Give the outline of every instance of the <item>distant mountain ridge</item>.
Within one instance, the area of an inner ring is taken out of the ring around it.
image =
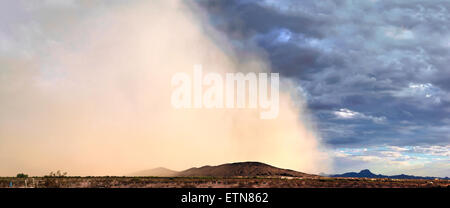
[[[372,173],[370,170],[366,169],[365,170],[361,170],[359,173],[355,172],[349,172],[342,174],[328,175],[328,177],[340,177],[359,178],[380,178],[399,179],[428,179],[426,180],[440,179],[449,180],[450,178],[446,177],[444,178],[436,177],[424,176],[426,177],[421,176],[405,175],[406,174],[387,176],[388,175],[376,174]]]
[[[176,175],[177,173],[178,175],[178,171],[176,171],[161,167],[157,168],[146,170],[135,172],[127,175],[130,176],[147,176],[164,177],[171,177]]]
[[[258,162],[238,162],[236,163],[232,163],[224,164],[216,166],[210,166],[196,167],[185,170],[180,172],[174,171],[164,168],[160,168],[137,172],[129,175],[134,176],[147,176],[170,177],[240,177],[238,176],[247,177],[307,177],[311,178],[320,176],[300,172],[292,170],[278,168],[273,166]]]

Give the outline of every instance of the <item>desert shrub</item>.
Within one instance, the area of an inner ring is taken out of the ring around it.
[[[50,174],[43,177],[67,177],[67,172],[62,172],[59,170],[55,172],[53,172],[53,171],[49,173]]]
[[[16,177],[19,178],[28,178],[28,175],[23,173],[18,173]]]

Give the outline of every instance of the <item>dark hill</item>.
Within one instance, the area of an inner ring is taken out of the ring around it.
[[[230,177],[239,176],[254,177],[258,176],[263,177],[279,177],[283,176],[288,177],[313,177],[314,175],[307,174],[287,169],[282,169],[262,163],[258,162],[241,162],[237,163],[232,163],[215,166],[205,166],[198,168],[192,168],[181,172],[176,175],[179,176],[200,176],[223,177]]]
[[[436,178],[440,179],[444,179],[448,180],[449,179],[448,177],[444,178],[432,177],[427,176],[423,177],[422,176],[404,175],[406,174],[387,176],[388,175],[375,174],[370,171],[371,170],[366,169],[361,171],[358,173],[354,172],[350,172],[342,174],[331,175],[328,177],[340,177],[359,178],[380,178],[399,179],[428,179],[428,180],[432,179],[436,179]]]
[[[287,169],[283,169],[262,163],[258,162],[239,162],[235,163],[224,164],[216,166],[205,166],[197,168],[197,167],[178,172],[163,168],[152,169],[131,174],[129,175],[136,176],[148,176],[171,177],[241,177],[293,177],[318,177],[320,176],[308,174]]]

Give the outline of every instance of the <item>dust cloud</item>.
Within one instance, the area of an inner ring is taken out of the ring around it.
[[[203,72],[270,72],[269,64],[258,54],[236,55],[226,38],[210,26],[201,10],[192,3],[178,0],[124,2],[113,6],[101,6],[83,1],[77,5],[78,9],[85,7],[84,12],[53,12],[59,8],[35,9],[33,15],[38,36],[20,36],[32,52],[22,55],[13,56],[1,55],[0,112],[0,175],[12,175],[23,172],[33,175],[43,175],[56,170],[66,171],[71,175],[122,175],[139,170],[160,167],[181,170],[192,167],[242,161],[260,161],[276,166],[311,173],[327,171],[330,166],[330,160],[312,124],[307,121],[305,108],[295,95],[295,82],[281,78],[280,106],[278,118],[270,120],[259,119],[259,111],[254,109],[174,109],[170,103],[172,90],[171,79],[176,72],[192,73],[194,64],[203,64]]]

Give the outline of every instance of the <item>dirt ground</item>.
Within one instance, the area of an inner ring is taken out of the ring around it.
[[[0,179],[0,188],[95,188],[417,188],[450,187],[450,180],[421,180],[379,179],[357,178],[329,178],[325,177],[319,178],[226,178],[192,177],[97,177],[36,177],[24,179],[25,178],[12,178],[4,177]]]

